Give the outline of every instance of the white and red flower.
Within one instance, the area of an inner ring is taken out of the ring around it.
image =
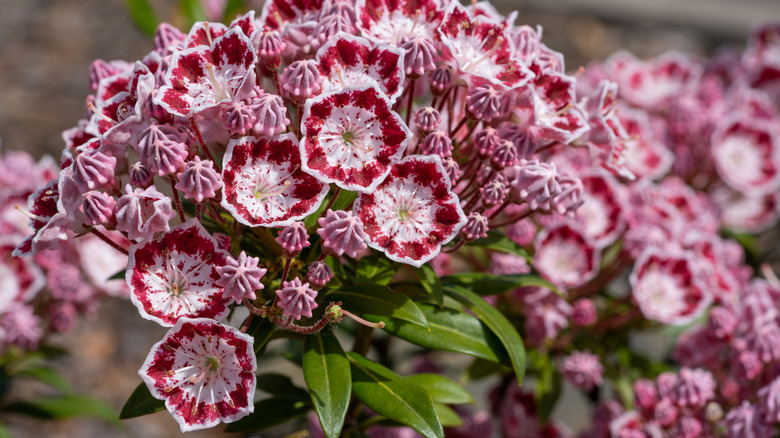
[[[670,169],[675,157],[672,153],[662,142],[663,132],[658,132],[658,127],[652,124],[646,112],[621,107],[617,116],[628,138],[624,143],[625,147],[623,154],[627,169],[638,177],[644,177],[654,179],[665,175]]]
[[[278,136],[257,138],[247,137],[231,140],[224,156],[222,177],[224,185],[221,205],[240,222],[249,226],[277,227],[290,225],[315,211],[322,202],[329,189],[328,185],[301,170],[301,155],[297,139],[292,133]]]
[[[357,21],[357,26],[365,37],[379,43],[389,44],[399,47],[405,41],[420,37],[432,40],[437,39],[436,30],[445,14],[440,1],[432,0],[358,0],[356,7]]]
[[[385,94],[392,105],[404,90],[403,86],[405,78],[404,65],[404,50],[382,44],[373,44],[364,38],[354,36],[343,32],[338,34],[319,49],[316,57],[323,80],[321,88],[323,94],[340,91],[348,87],[367,87],[374,86]]]
[[[206,318],[181,318],[162,340],[154,345],[138,373],[154,397],[164,401],[167,409],[179,424],[182,432],[213,427],[221,422],[231,423],[253,412],[257,365],[253,349],[253,338],[235,329]]]
[[[301,130],[304,139],[300,146],[303,170],[313,175],[321,181],[335,184],[348,190],[371,192],[380,184],[389,173],[391,166],[400,160],[412,136],[411,132],[398,115],[391,108],[384,94],[373,86],[368,88],[350,89],[310,99],[306,102]]]
[[[465,7],[453,1],[446,14],[439,29],[442,46],[442,57],[454,65],[467,82],[471,83],[471,76],[475,76],[510,89],[523,86],[533,77],[533,73],[523,64],[514,59],[511,43],[506,32],[506,26],[483,16],[472,17]]]
[[[192,219],[175,227],[157,239],[130,247],[126,279],[131,291],[131,300],[138,309],[142,317],[156,322],[164,326],[172,326],[182,317],[199,317],[220,320],[226,316],[229,310],[227,306],[231,300],[224,296],[224,288],[217,284],[220,278],[217,268],[226,265],[229,255],[226,251],[219,249],[217,242],[196,219]]]
[[[777,190],[780,185],[780,144],[778,140],[777,129],[769,124],[759,120],[746,120],[736,119],[723,124],[713,135],[712,142],[712,154],[718,173],[732,188],[753,196],[763,195]]]
[[[360,194],[355,202],[354,208],[363,224],[369,246],[383,252],[392,260],[418,267],[435,257],[440,251],[441,246],[454,238],[467,221],[457,196],[451,190],[449,178],[445,172],[438,156],[423,156],[413,155],[408,156],[392,167],[387,179],[373,192]]]
[[[640,256],[629,278],[632,288],[632,294],[642,312],[646,318],[666,324],[680,325],[688,323],[699,317],[712,301],[712,297],[706,289],[701,277],[687,254],[674,254],[650,248]]]
[[[229,31],[215,40],[213,46],[198,46],[175,53],[170,62],[170,66],[164,77],[164,83],[154,98],[154,102],[172,114],[182,116],[189,116],[215,107],[222,102],[228,102],[248,97],[255,84],[255,64],[257,57],[251,43],[239,27]]]
[[[593,243],[578,231],[566,224],[562,224],[544,231],[537,236],[535,243],[536,251],[534,255],[533,264],[540,274],[554,284],[567,288],[579,286],[591,280],[598,273],[600,257],[599,251]]]
[[[603,248],[613,243],[625,229],[626,221],[623,212],[625,208],[620,187],[612,176],[603,171],[601,172],[591,172],[581,177],[584,189],[582,196],[583,203],[578,207],[574,221],[578,224],[583,233],[587,237],[599,248]]]

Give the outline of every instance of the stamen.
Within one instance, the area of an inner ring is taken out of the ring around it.
[[[284,193],[291,184],[291,180],[284,180],[283,187],[276,191],[266,193],[262,193],[259,189],[259,187],[256,189],[255,196],[256,199],[261,200],[272,197],[282,195],[280,194]]]
[[[204,21],[204,26],[207,38],[210,46],[213,47],[213,41],[211,35],[209,23],[208,21]]]
[[[213,65],[209,63],[206,67],[209,82],[216,93],[218,98],[221,100],[226,100],[231,98],[228,92],[222,88],[217,80],[216,76],[213,69]]]
[[[412,37],[413,33],[413,32],[417,25],[419,21],[419,18],[421,14],[420,10],[415,11],[415,12],[413,24],[408,33],[408,36]]]
[[[50,218],[45,218],[34,214],[24,209],[18,205],[17,204],[14,208],[22,213],[26,216],[33,220],[39,221],[42,222],[48,222]]]
[[[496,41],[492,48],[480,58],[466,65],[463,69],[467,70],[477,65],[490,58],[500,47],[504,40],[503,36],[496,37]]]
[[[208,372],[212,368],[205,368],[197,375],[193,375],[189,378],[190,382],[194,384],[199,383],[204,380]]]
[[[119,123],[110,118],[101,112],[95,107],[94,103],[90,101],[90,102],[87,103],[88,108],[96,115],[102,119],[110,123],[115,125]]]

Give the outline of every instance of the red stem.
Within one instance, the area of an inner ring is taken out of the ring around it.
[[[130,255],[129,254],[128,250],[123,247],[104,234],[98,230],[93,228],[89,231],[93,234],[113,248],[122,253],[126,255]]]

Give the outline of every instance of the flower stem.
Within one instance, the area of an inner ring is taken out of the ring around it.
[[[175,187],[176,182],[171,174],[168,179],[169,179],[172,189],[174,200],[181,222],[185,222],[186,220],[182,205],[179,196],[178,191]]]
[[[126,255],[130,255],[129,254],[128,250],[123,247],[104,234],[98,230],[93,228],[89,231],[101,240],[106,243],[113,248],[122,253]]]
[[[217,172],[221,173],[221,168],[218,162],[214,158],[209,149],[206,145],[194,119],[195,118],[190,118],[191,127],[192,127],[201,146],[207,156],[207,158],[213,162]]]
[[[408,90],[409,91],[408,95],[408,99],[406,115],[406,125],[408,126],[410,122],[410,119],[413,105],[414,97],[415,78],[411,78]]]

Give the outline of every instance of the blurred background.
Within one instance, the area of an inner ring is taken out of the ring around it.
[[[57,159],[62,148],[61,132],[73,126],[85,113],[89,66],[94,59],[138,60],[152,48],[151,41],[135,28],[122,0],[0,0],[0,131],[3,150],[23,149],[38,157],[49,153]],[[564,54],[568,70],[576,70],[591,60],[602,60],[619,49],[626,49],[641,57],[651,57],[668,50],[706,55],[723,46],[742,47],[752,24],[771,19],[780,19],[780,2],[776,0],[506,0],[493,3],[501,12],[520,11],[515,24],[541,25],[544,29],[543,40],[549,47]],[[70,357],[59,360],[57,366],[67,374],[76,391],[90,394],[105,401],[118,410],[139,382],[136,373],[152,345],[161,339],[166,330],[137,316],[137,310],[128,302],[113,300],[105,303],[91,320],[81,321],[76,331],[53,341],[71,351]],[[55,423],[37,422],[16,417],[0,419],[18,436],[77,437],[160,437],[179,436],[178,427],[170,416],[162,413],[124,422],[124,429],[118,430],[98,420],[78,419]],[[174,2],[158,0],[152,2],[160,19],[180,24]],[[217,429],[187,434],[191,437],[222,436]],[[42,388],[25,387],[18,391],[38,391]],[[570,426],[577,428],[577,417]],[[253,6],[259,11],[261,0]]]

